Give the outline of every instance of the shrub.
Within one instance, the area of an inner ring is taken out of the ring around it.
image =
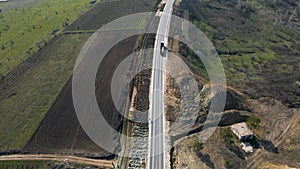
[[[226,159],[224,159],[225,162],[224,167],[227,169],[231,169],[235,168],[235,167],[230,160]]]
[[[200,152],[201,149],[203,149],[203,143],[202,143],[197,140],[197,141],[194,142],[193,147],[194,149],[197,153]]]
[[[222,128],[221,131],[221,136],[227,144],[231,145],[235,145],[234,144],[236,140],[236,136],[234,134],[230,129],[226,128]]]
[[[256,116],[252,115],[247,119],[246,123],[250,128],[255,129],[258,127],[259,127],[259,126],[261,122],[260,118]]]
[[[295,145],[296,145],[300,144],[300,136],[296,137],[298,136],[294,137],[290,137],[290,144]]]

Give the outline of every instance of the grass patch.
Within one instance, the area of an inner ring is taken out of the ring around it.
[[[203,77],[207,78],[208,80],[208,74],[204,65],[200,58],[191,50],[189,50],[189,55],[187,57],[187,61],[189,64],[189,66],[193,72],[195,72],[202,76]]]
[[[216,32],[212,27],[208,25],[203,22],[201,22],[196,20],[195,19],[192,23],[196,26],[210,39],[212,39],[214,35]]]
[[[40,48],[46,44],[49,39],[53,37],[55,33],[61,30],[75,20],[80,15],[89,9],[92,5],[89,0],[79,0],[75,1],[71,0],[41,0],[41,1],[28,4],[21,7],[3,10],[0,14],[0,73],[3,76],[7,75],[10,71],[31,54],[37,52]]]
[[[0,100],[0,151],[15,149],[21,150],[37,128],[64,85],[71,75],[76,59],[81,48],[91,34],[83,34],[65,35],[61,34],[52,42],[42,49],[39,53],[42,57],[41,60],[28,70],[17,82],[13,88],[8,91],[8,96]]]

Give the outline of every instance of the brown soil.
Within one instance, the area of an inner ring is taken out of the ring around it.
[[[261,140],[266,140],[270,142],[267,144],[260,144],[263,148],[258,150],[254,155],[249,158],[248,168],[255,168],[262,164],[263,162],[268,161],[274,162],[278,164],[288,164],[291,166],[300,167],[299,159],[300,155],[298,152],[300,148],[299,141],[290,145],[290,137],[298,138],[299,134],[294,133],[299,131],[299,119],[300,121],[299,113],[299,109],[290,109],[285,106],[277,100],[270,98],[259,98],[261,99],[251,101],[252,108],[254,113],[258,115],[262,120],[262,124],[258,129],[254,129],[254,132],[257,133],[257,137]],[[275,153],[271,150],[273,145],[278,153]],[[290,150],[293,149],[293,151]]]
[[[153,12],[155,8],[157,1],[155,0],[118,0],[116,1],[107,1],[101,2],[97,4],[90,10],[83,15],[77,20],[65,29],[65,31],[87,30],[97,30],[109,22],[124,16],[137,13],[144,12]]]
[[[68,162],[85,165],[94,166],[102,168],[108,168],[106,169],[113,168],[112,165],[113,161],[115,164],[115,161],[101,160],[92,159],[80,157],[73,156],[57,155],[41,154],[37,155],[29,154],[27,155],[12,155],[2,156],[0,157],[0,161],[28,161],[32,160],[37,161],[55,161],[55,162],[59,161],[64,162]]]
[[[23,151],[36,152],[70,153],[87,156],[100,157],[111,157],[110,154],[99,147],[85,134],[78,121],[73,107],[71,78],[70,78],[54,104],[47,114],[43,121],[31,139],[25,147]],[[102,63],[101,69],[98,70],[96,82],[96,94],[99,105],[106,105],[100,107],[101,111],[106,119],[112,127],[119,131],[121,130],[121,118],[115,107],[110,93],[111,79],[115,69],[124,58],[133,52],[137,37],[132,37],[123,41],[111,49]],[[77,20],[64,30],[67,31],[75,31],[96,30],[105,24],[119,17],[133,13],[151,11],[153,11],[156,1],[154,0],[149,1],[143,0],[142,1],[138,0],[135,2],[127,0],[118,1],[100,2],[90,10],[83,15]]]
[[[245,162],[242,151],[235,147],[237,146],[232,146],[229,148],[224,141],[220,136],[220,128],[218,128],[209,139],[203,144],[201,149],[197,150],[195,146],[194,146],[196,142],[199,142],[200,137],[201,137],[199,133],[186,137],[175,142],[174,144],[173,169],[189,168],[194,169],[202,168],[206,169],[213,168],[224,168],[224,158],[230,159],[231,163],[233,163],[235,168],[244,168]],[[239,157],[236,153],[240,153]]]
[[[35,152],[54,152],[73,153],[81,155],[103,157],[109,156],[110,154],[95,144],[84,132],[79,123],[73,106],[72,93],[72,80],[70,79],[60,94],[60,95],[44,119],[40,126],[24,149],[24,151]],[[96,94],[99,105],[106,105],[101,107],[100,107],[104,116],[111,126],[118,130],[121,124],[120,114],[116,110],[110,93],[111,79],[113,76],[114,70],[117,66],[124,58],[132,53],[137,37],[131,37],[118,44],[108,53],[98,71],[96,79]],[[108,64],[103,63],[114,63],[114,65]]]
[[[58,98],[51,108],[35,133],[31,139],[27,144],[23,150],[23,151],[28,152],[36,152],[34,153],[42,152],[55,153],[55,152],[78,153],[83,153],[87,155],[94,154],[98,154],[101,156],[105,156],[110,154],[103,150],[90,140],[81,127],[77,118],[73,105],[72,97],[72,93],[71,78],[63,89]]]
[[[257,141],[257,145],[253,154],[245,154],[237,142],[235,145],[229,145],[225,143],[224,139],[220,137],[220,131],[218,128],[211,137],[203,144],[203,148],[198,152],[195,150],[194,143],[200,139],[200,133],[196,133],[186,137],[179,139],[174,143],[173,164],[174,168],[221,168],[225,166],[225,162],[229,160],[233,168],[257,168],[265,165],[264,163],[269,162],[281,165],[287,165],[294,167],[300,167],[299,160],[300,156],[299,151],[300,147],[299,134],[299,109],[290,109],[282,104],[281,102],[270,98],[263,98],[256,100],[249,100],[249,106],[253,112],[247,112],[234,110],[226,111],[219,125],[226,124],[231,125],[232,122],[245,121],[249,115],[254,114],[258,116],[262,121],[258,128],[253,128]],[[195,167],[195,162],[197,162],[197,166]]]

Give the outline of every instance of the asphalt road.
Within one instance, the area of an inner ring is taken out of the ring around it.
[[[165,138],[164,105],[164,76],[163,72],[164,68],[164,58],[167,53],[167,47],[166,49],[167,44],[169,28],[172,11],[172,7],[175,0],[167,0],[167,2],[162,13],[158,27],[155,43],[154,49],[153,64],[152,76],[150,92],[150,106],[149,113],[150,111],[149,119],[150,123],[149,124],[149,132],[148,169],[161,169],[165,168],[165,152],[164,154],[165,146]],[[161,49],[161,42],[164,41],[164,49]]]

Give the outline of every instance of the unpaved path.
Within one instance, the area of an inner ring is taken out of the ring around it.
[[[3,9],[14,8],[18,7],[31,3],[41,1],[39,0],[9,0],[6,2],[0,2],[0,8]]]
[[[115,162],[114,160],[99,160],[81,157],[72,156],[68,155],[62,155],[44,154],[28,154],[22,155],[24,154],[20,154],[18,155],[10,155],[0,156],[0,161],[7,161],[20,160],[24,161],[31,160],[53,161],[57,161],[68,162],[86,165],[108,168],[113,168],[112,163],[116,163]]]

